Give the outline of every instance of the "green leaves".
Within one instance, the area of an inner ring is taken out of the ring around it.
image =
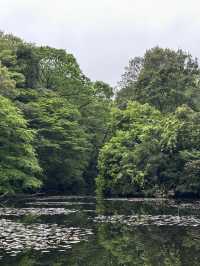
[[[97,189],[99,193],[123,195],[135,194],[138,191],[146,193],[150,190],[157,189],[157,187],[166,192],[172,189],[178,191],[180,187],[183,191],[183,183],[185,182],[185,189],[191,188],[192,180],[197,180],[193,178],[199,171],[191,170],[193,177],[186,182],[185,179],[188,174],[186,170],[188,164],[194,169],[200,155],[199,150],[200,128],[199,124],[194,124],[200,114],[192,111],[184,106],[178,108],[175,114],[170,114],[164,115],[152,107],[147,104],[142,105],[136,102],[130,102],[126,109],[122,110],[118,109],[113,109],[112,136],[102,149],[99,158],[99,175],[97,179]],[[195,182],[195,191],[197,191],[197,184],[200,189],[200,183]]]
[[[142,59],[136,58],[130,61],[130,64],[122,78],[123,83],[120,83],[120,89],[117,95],[117,100],[121,105],[129,100],[135,100],[141,103],[148,103],[164,113],[173,112],[179,105],[186,104],[195,109],[199,109],[199,104],[197,99],[199,99],[200,93],[198,82],[199,70],[197,60],[192,59],[191,55],[180,50],[176,51],[156,47],[146,51],[146,52]]]
[[[28,115],[31,127],[35,129],[37,133],[36,136],[35,146],[38,153],[40,163],[44,171],[45,176],[44,180],[45,187],[52,190],[60,189],[65,190],[82,189],[78,186],[82,186],[84,182],[82,175],[84,170],[87,165],[88,155],[90,149],[90,145],[88,141],[88,137],[80,125],[80,114],[77,109],[66,100],[58,97],[50,93],[47,97],[39,97],[37,101],[28,103],[25,108],[25,113]],[[30,116],[29,110],[31,110],[31,114]]]
[[[113,90],[109,85],[101,81],[91,82],[82,72],[74,56],[62,49],[57,49],[46,46],[42,47],[27,43],[11,35],[0,33],[0,60],[3,64],[0,68],[0,94],[11,99],[14,104],[20,109],[28,122],[27,127],[36,135],[33,144],[30,136],[23,132],[24,137],[27,137],[26,141],[30,141],[37,153],[40,164],[43,170],[42,175],[40,178],[43,182],[44,189],[49,190],[67,191],[71,193],[86,190],[92,192],[94,191],[94,179],[97,174],[97,158],[100,149],[109,135],[110,109],[112,104]],[[8,143],[7,135],[11,134],[9,128],[1,142]],[[28,160],[25,162],[21,157],[21,163],[28,167]],[[11,121],[16,118],[10,117]],[[18,142],[19,148],[22,143]]]
[[[120,89],[117,93],[116,101],[119,107],[112,110],[112,120],[110,128],[111,136],[100,152],[99,161],[99,175],[97,179],[97,191],[106,195],[114,194],[125,195],[134,194],[138,192],[143,193],[151,194],[158,189],[166,193],[170,190],[177,192],[188,192],[200,193],[200,188],[199,171],[198,167],[200,156],[199,152],[200,148],[200,127],[199,98],[200,94],[199,79],[200,72],[197,60],[181,50],[176,51],[156,47],[147,51],[142,59],[137,57],[130,61],[125,73],[122,77],[122,81],[119,83]],[[186,171],[190,168],[190,172]]]
[[[38,163],[35,151],[32,145],[34,138],[34,132],[28,129],[26,120],[23,117],[21,113],[11,102],[11,101],[1,96],[0,97],[0,163],[0,193],[5,192],[13,193],[18,192],[25,191],[28,189],[35,189],[40,187],[42,183],[37,178],[41,172],[41,169]]]
[[[43,181],[43,188],[47,190],[75,192],[93,191],[95,175],[99,174],[96,180],[97,191],[104,194],[131,195],[136,193],[151,194],[158,190],[166,193],[170,190],[177,192],[190,191],[200,194],[199,170],[200,150],[200,124],[199,101],[200,97],[199,82],[199,67],[197,61],[181,50],[175,51],[156,47],[147,51],[143,58],[137,57],[131,60],[120,84],[120,88],[115,99],[112,87],[102,81],[91,82],[82,72],[73,55],[69,54],[65,50],[48,47],[39,47],[32,44],[28,44],[13,36],[0,33],[0,172],[0,192],[9,191],[13,193],[37,188],[41,186],[39,179]]]

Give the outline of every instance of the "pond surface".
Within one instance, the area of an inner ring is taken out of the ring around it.
[[[200,266],[200,201],[181,201],[157,199],[110,199],[98,201],[92,197],[53,196],[51,197],[35,197],[3,202],[0,203],[0,265],[13,266],[67,266],[111,266],[141,265],[148,266]]]

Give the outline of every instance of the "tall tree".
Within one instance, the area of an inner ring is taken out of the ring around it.
[[[37,157],[34,149],[32,145],[34,140],[34,131],[28,129],[27,123],[19,109],[14,106],[9,99],[7,99],[2,96],[0,96],[0,162],[0,193],[8,192],[11,193],[29,191],[40,187],[42,183],[38,178],[41,173],[41,169],[38,163]]]
[[[129,195],[133,195],[138,192],[151,195],[157,192],[166,194],[171,190],[177,193],[195,193],[200,196],[199,162],[200,154],[200,122],[200,113],[194,111],[190,108],[186,106],[177,107],[175,114],[170,114],[164,115],[154,108],[147,104],[142,105],[137,102],[131,102],[125,110],[115,109],[113,110],[112,137],[103,147],[100,153],[99,162],[99,175],[97,178],[97,191],[104,194]]]
[[[124,76],[131,76],[131,72],[135,78],[130,81],[129,79],[125,79],[116,99],[120,102],[120,98],[126,102],[128,100],[136,100],[142,103],[148,103],[154,106],[162,112],[173,112],[179,105],[186,104],[195,109],[199,109],[199,99],[200,95],[199,78],[199,69],[197,60],[192,58],[191,55],[186,53],[181,50],[175,51],[168,49],[164,49],[156,47],[149,50],[145,53],[144,58],[140,61],[141,63],[137,69],[138,69],[137,75],[135,75],[136,70],[129,67],[127,72],[125,72]]]
[[[88,154],[90,150],[90,145],[88,141],[88,137],[84,130],[80,124],[80,114],[77,109],[66,100],[59,97],[53,92],[46,91],[46,93],[43,91],[36,100],[24,104],[23,109],[31,127],[37,131],[35,145],[38,155],[40,163],[43,169],[44,177],[43,177],[45,189],[47,190],[76,192],[79,191],[84,190],[84,185],[83,172],[88,163]]]

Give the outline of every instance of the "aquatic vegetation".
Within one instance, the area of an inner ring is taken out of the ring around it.
[[[11,255],[15,255],[27,249],[30,249],[43,252],[49,252],[53,249],[64,251],[72,247],[72,244],[78,243],[81,241],[87,240],[89,235],[93,234],[91,229],[84,229],[77,227],[71,227],[59,226],[56,224],[39,224],[37,223],[29,225],[25,225],[21,223],[14,222],[10,220],[4,219],[0,219],[0,249]]]
[[[101,210],[97,212],[99,206],[94,204],[95,198],[84,198],[74,197],[70,199],[65,197],[46,197],[45,201],[35,198],[35,203],[41,203],[34,205],[34,201],[23,199],[16,203],[7,202],[5,208],[0,208],[0,259],[6,266],[27,265],[72,265],[93,265],[97,266],[110,265],[110,259],[115,266],[126,265],[142,265],[148,261],[148,266],[160,265],[175,265],[180,266],[179,261],[187,262],[187,265],[198,266],[200,245],[200,237],[198,232],[200,227],[200,221],[199,202],[156,199],[110,199],[102,200]],[[193,256],[189,256],[186,251],[189,249]],[[72,204],[64,208],[64,202]],[[33,206],[27,205],[27,203],[33,204]],[[138,249],[142,255],[138,255]],[[177,258],[174,254],[180,254]],[[34,260],[33,264],[29,262]],[[165,260],[170,263],[166,264]],[[177,211],[181,208],[181,212]]]
[[[44,201],[39,202],[41,201],[38,201],[34,202],[29,202],[25,204],[29,205],[46,206],[64,206],[79,205],[93,205],[96,203],[92,202],[75,202],[77,201],[73,202],[59,202],[61,201],[55,202],[50,202],[52,201],[48,202]]]
[[[94,221],[100,223],[111,223],[116,224],[114,223],[124,224],[130,226],[148,226],[152,225],[161,226],[192,226],[197,227],[195,226],[200,226],[200,218],[198,218],[194,216],[185,216],[165,215],[134,215],[130,216],[122,215],[116,215],[108,216],[100,215],[96,217]]]
[[[77,212],[78,211],[73,209],[57,208],[0,208],[0,216],[21,216],[29,214],[38,215],[46,215],[50,216],[55,215],[59,215],[63,214],[66,215]]]

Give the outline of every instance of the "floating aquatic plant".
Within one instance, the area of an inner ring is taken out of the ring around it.
[[[136,226],[140,225],[145,226],[151,225],[164,226],[168,225],[169,226],[174,226],[172,225],[181,226],[200,226],[200,218],[198,218],[194,216],[184,216],[164,215],[134,215],[130,216],[122,215],[116,215],[110,216],[98,215],[94,220],[95,222],[106,223],[117,223],[124,224],[130,226]]]
[[[44,206],[64,206],[79,205],[93,205],[96,203],[90,202],[55,202],[55,201],[53,202],[49,201],[51,202],[43,201],[38,201],[34,202],[30,202],[26,203],[27,205]]]
[[[36,224],[26,225],[21,223],[17,223],[10,220],[4,219],[0,219],[0,249],[8,254],[12,255],[16,255],[21,252],[25,250],[30,249],[43,252],[49,252],[53,249],[64,251],[72,247],[72,244],[78,243],[81,241],[85,241],[89,238],[87,237],[92,234],[92,229],[84,229],[77,227],[71,227],[59,226],[56,224],[42,224],[34,223]]]
[[[77,212],[78,211],[73,209],[57,208],[11,208],[7,207],[9,208],[0,208],[0,216],[21,216],[29,214],[38,215],[48,215],[50,216],[55,215],[59,215],[63,214],[66,215]]]

